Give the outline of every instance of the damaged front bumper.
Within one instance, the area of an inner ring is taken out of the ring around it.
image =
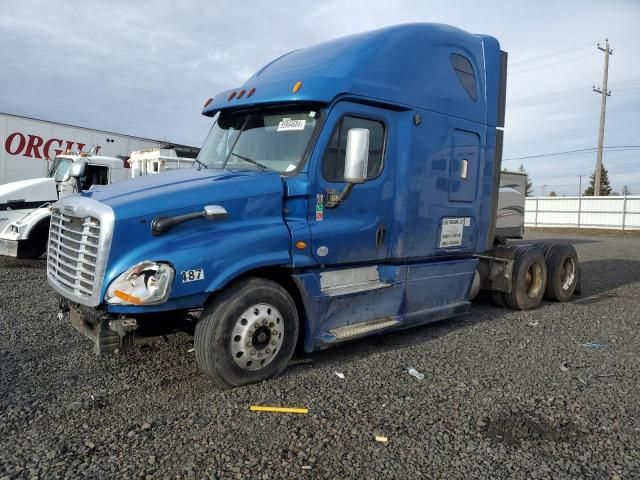
[[[60,305],[60,317],[68,313],[70,322],[76,329],[92,341],[94,345],[94,353],[101,354],[116,353],[130,347],[133,343],[135,332],[138,327],[137,319],[107,313],[103,311],[61,300]]]

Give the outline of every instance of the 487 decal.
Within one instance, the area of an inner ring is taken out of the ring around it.
[[[201,267],[200,269],[196,269],[184,271],[181,272],[182,283],[187,283],[204,279],[205,278],[203,269]]]

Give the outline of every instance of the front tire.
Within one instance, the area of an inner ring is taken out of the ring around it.
[[[196,326],[195,337],[195,350],[197,363],[213,381],[217,385],[222,388],[230,388],[262,381],[277,376],[284,371],[295,349],[297,341],[299,326],[297,310],[294,302],[289,293],[280,285],[272,281],[259,278],[251,278],[234,283],[206,305]]]

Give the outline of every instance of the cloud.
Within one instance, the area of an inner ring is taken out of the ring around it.
[[[210,126],[210,120],[199,115],[204,100],[222,90],[240,85],[256,70],[280,54],[343,35],[404,22],[429,21],[453,24],[467,30],[497,36],[513,63],[571,47],[583,46],[539,61],[522,64],[509,76],[509,101],[600,83],[603,57],[594,44],[608,36],[612,43],[610,79],[613,92],[608,105],[606,144],[640,144],[640,92],[631,88],[616,90],[616,83],[640,78],[640,65],[636,60],[640,39],[636,28],[640,20],[640,4],[631,0],[584,6],[582,2],[535,2],[363,1],[293,1],[247,2],[186,0],[179,2],[81,1],[53,2],[38,0],[19,2],[0,1],[0,65],[0,111],[131,134],[200,145]],[[600,99],[589,91],[570,100],[508,110],[505,140],[505,158],[596,146]],[[555,157],[523,162],[536,186],[576,182],[576,175],[592,172],[595,154],[568,159]],[[638,164],[630,161],[635,152],[606,153],[605,162],[616,190],[622,181],[632,181],[639,192]]]

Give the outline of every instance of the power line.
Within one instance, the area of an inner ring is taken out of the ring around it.
[[[592,88],[587,86],[557,91],[527,97],[523,97],[516,99],[507,102],[507,108],[510,109],[522,108],[550,103],[555,103],[560,101],[573,100],[588,95],[592,92]],[[612,83],[611,86],[618,92],[630,92],[640,89],[640,79]]]
[[[592,153],[597,150],[597,147],[591,147],[589,148],[579,149],[548,153],[525,156],[503,159],[503,161],[511,161],[545,157],[576,154],[583,153]],[[614,146],[610,146],[602,147],[608,151],[619,151],[640,150],[640,145],[618,145]]]
[[[560,64],[566,64],[566,63],[585,58],[590,57],[598,54],[596,53],[592,53],[590,54],[584,55],[568,59],[543,65],[541,65],[514,72],[510,72],[510,75],[516,75],[539,69],[543,69]]]
[[[533,63],[544,59],[556,56],[561,55],[567,52],[585,49],[591,47],[593,44],[593,42],[588,42],[590,43],[582,44],[554,51],[538,56],[512,62],[509,64],[513,67],[529,63]]]

